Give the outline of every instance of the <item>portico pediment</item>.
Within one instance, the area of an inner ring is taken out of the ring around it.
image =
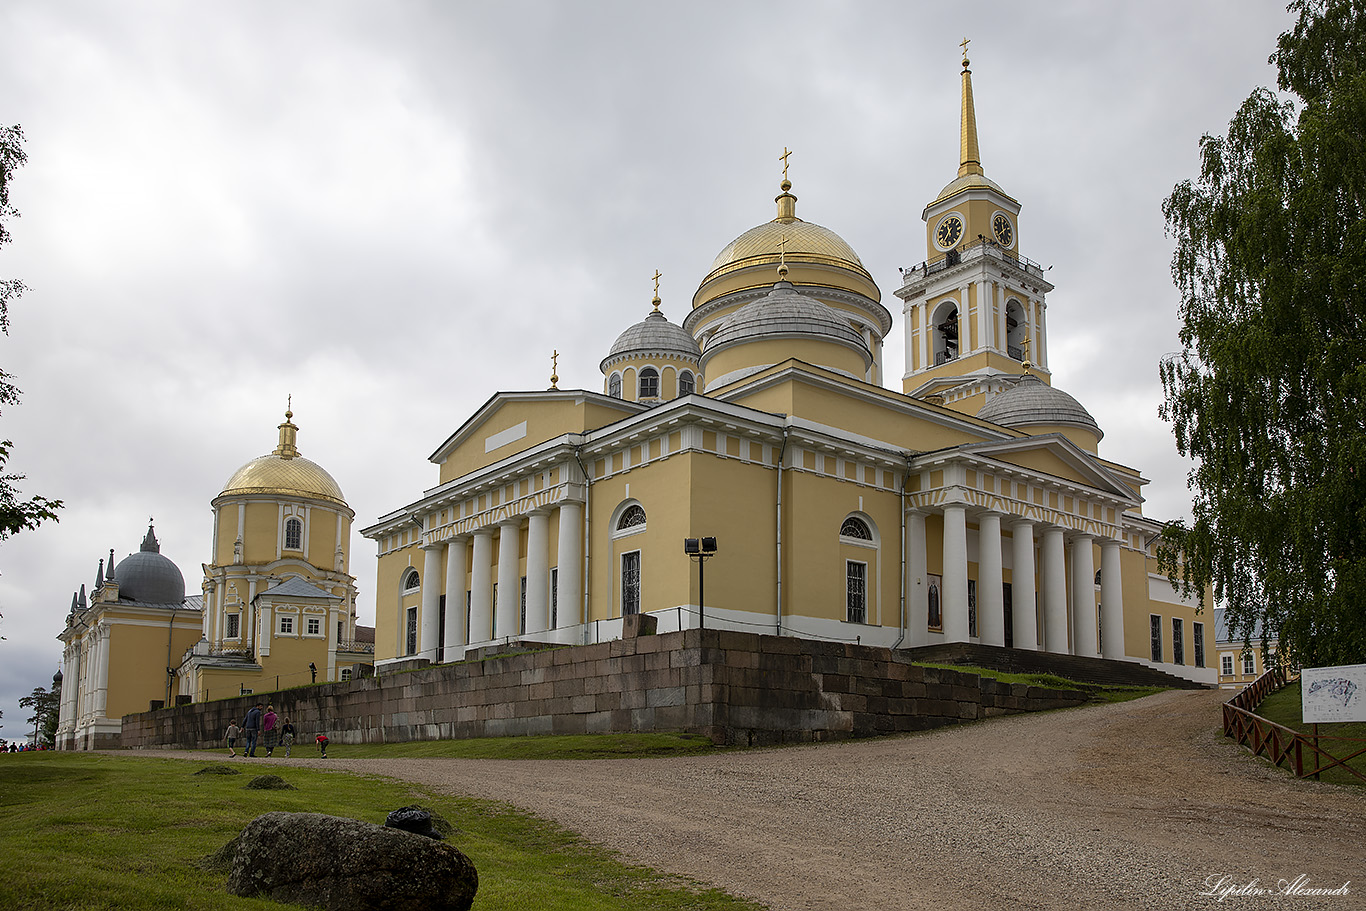
[[[1114,473],[1062,435],[1056,433],[1001,441],[987,441],[926,453],[913,460],[911,468],[929,468],[957,463],[989,470],[1005,475],[1018,472],[1026,476],[1037,476],[1040,481],[1057,481],[1069,486],[1077,486],[1099,494],[1102,498],[1116,501],[1126,509],[1138,506],[1143,500]]]

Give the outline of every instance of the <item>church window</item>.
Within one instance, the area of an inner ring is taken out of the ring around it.
[[[1161,663],[1163,654],[1162,645],[1162,618],[1158,615],[1150,615],[1150,646],[1151,660],[1156,663]]]
[[[278,634],[282,636],[292,636],[294,633],[294,617],[287,615],[282,615],[278,617]]]
[[[608,392],[611,397],[620,399],[622,396],[622,376],[618,373],[613,373],[609,379],[608,384]]]
[[[637,528],[643,528],[646,524],[646,513],[640,505],[632,504],[625,509],[618,520],[616,528],[619,532]]]
[[[1172,624],[1173,646],[1172,652],[1174,664],[1180,665],[1184,665],[1184,649],[1183,620],[1180,618],[1172,618]]]
[[[321,618],[310,617],[306,619],[306,633],[310,636],[319,636],[322,634],[321,625]]]
[[[659,373],[653,368],[648,367],[641,370],[639,375],[638,398],[657,398],[659,394]]]
[[[410,655],[417,653],[418,641],[418,608],[412,607],[406,611],[406,649],[405,654]]]
[[[953,301],[946,301],[936,312],[933,322],[933,335],[934,363],[938,365],[956,359],[959,353],[959,309]]]
[[[1198,622],[1193,622],[1194,665],[1201,668],[1205,667],[1205,654],[1204,633],[1203,624]]]
[[[928,585],[927,600],[928,604],[927,623],[928,629],[938,631],[942,630],[942,612],[939,577],[931,577]]]
[[[695,379],[693,374],[689,371],[683,371],[679,374],[678,385],[678,396],[682,396],[695,393]]]
[[[978,627],[977,604],[976,580],[968,580],[968,633],[970,637],[979,637]]]
[[[1230,654],[1225,654],[1221,656],[1221,674],[1227,676],[1233,675],[1234,671],[1234,657]]]
[[[1249,650],[1242,657],[1242,673],[1245,675],[1251,675],[1255,674],[1255,657]]]
[[[853,561],[846,561],[846,621],[853,623],[867,623],[867,563]]]
[[[418,571],[410,568],[405,575],[403,579],[402,588],[403,592],[409,592],[420,588],[420,577]]]
[[[869,526],[860,518],[852,516],[845,519],[840,529],[840,536],[863,541],[872,541],[873,537]]]
[[[527,627],[527,576],[522,576],[520,582],[520,632],[525,634]]]
[[[225,638],[235,639],[240,637],[240,614],[227,614]]]
[[[291,518],[286,521],[285,528],[285,548],[292,550],[300,550],[302,547],[302,522],[296,518]]]
[[[352,679],[352,668],[347,667],[340,670],[340,679],[343,681],[348,681]]]
[[[549,593],[550,607],[550,629],[558,628],[558,568],[553,566],[550,570],[550,589]]]
[[[640,557],[640,551],[633,551],[622,555],[621,570],[621,592],[622,616],[633,615],[640,613],[641,564]]]

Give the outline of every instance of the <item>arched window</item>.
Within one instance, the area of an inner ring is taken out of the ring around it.
[[[410,568],[403,578],[402,588],[405,593],[420,588],[420,577],[417,570]]]
[[[872,541],[873,537],[869,526],[862,519],[852,516],[844,521],[840,529],[840,536],[865,541]]]
[[[300,550],[302,547],[302,522],[296,518],[291,518],[286,521],[285,528],[285,548],[292,550]]]
[[[640,526],[646,525],[646,513],[640,505],[636,504],[631,504],[621,515],[618,520],[616,528],[619,532]]]
[[[648,367],[640,370],[638,385],[638,398],[642,399],[649,398],[657,398],[659,394],[659,373],[653,368]]]
[[[695,393],[695,379],[693,374],[688,371],[684,371],[679,374],[678,385],[678,396],[682,396]]]
[[[937,365],[956,359],[959,353],[959,309],[954,301],[945,301],[936,312],[932,320],[933,362]]]
[[[1018,300],[1012,298],[1007,302],[1006,309],[1007,351],[1009,357],[1017,361],[1022,361],[1024,357],[1024,341],[1028,333],[1028,328],[1022,306]]]
[[[618,398],[622,398],[622,379],[620,373],[613,373],[610,377],[608,383],[608,393],[610,397]]]

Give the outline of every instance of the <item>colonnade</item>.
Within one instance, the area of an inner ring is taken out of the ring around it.
[[[1124,657],[1123,602],[1121,572],[1121,541],[991,511],[977,511],[974,516],[978,523],[977,638],[984,645],[1005,646],[1003,523],[1007,523],[1011,536],[1012,591],[1011,642],[1015,648],[1120,659]],[[961,502],[943,505],[942,627],[944,642],[970,642],[967,521],[969,507]],[[907,513],[907,573],[912,584],[927,575],[925,510],[915,509]],[[1093,547],[1098,539],[1101,553],[1101,614],[1098,622]],[[918,616],[924,618],[923,587],[916,604]],[[1041,642],[1035,604],[1043,622]],[[1067,575],[1069,551],[1071,555],[1071,585]]]
[[[583,503],[569,500],[423,546],[424,551],[419,628],[419,655],[434,659],[441,645],[449,656],[465,646],[511,636],[542,633],[552,629],[550,527],[553,514],[558,523],[554,594],[560,627],[580,623],[583,609]],[[522,621],[521,527],[524,519],[527,524],[525,626]],[[445,593],[445,636],[441,640],[441,597]],[[493,553],[495,538],[498,544],[498,558],[494,566]],[[465,606],[468,595],[468,637]]]

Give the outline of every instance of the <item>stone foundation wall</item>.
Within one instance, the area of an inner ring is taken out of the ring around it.
[[[1003,684],[968,673],[917,666],[904,653],[882,648],[716,630],[688,630],[590,645],[560,648],[426,668],[347,682],[303,687],[127,716],[123,721],[123,747],[222,747],[228,723],[241,720],[256,701],[271,703],[298,728],[302,747],[310,750],[316,733],[326,733],[334,744],[547,734],[667,731],[703,734],[719,744],[757,744],[836,739],[920,730],[989,716],[1070,706],[1088,701],[1086,692]]]

